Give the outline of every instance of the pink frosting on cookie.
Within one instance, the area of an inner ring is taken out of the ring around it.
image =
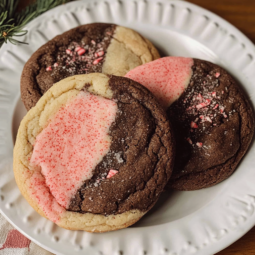
[[[37,171],[36,170],[30,178],[29,181],[28,189],[34,200],[35,199],[40,206],[41,204],[41,208],[47,217],[49,219],[56,223],[60,220],[61,214],[65,211],[64,208],[60,206],[50,192],[45,182],[45,179],[40,172]]]
[[[75,195],[76,191],[80,188],[84,181],[92,177],[92,171],[107,153],[110,147],[111,141],[108,134],[110,126],[114,120],[117,112],[117,104],[111,100],[85,92],[81,92],[68,104],[59,110],[44,130],[37,136],[31,160],[31,165],[36,165],[41,167],[41,172],[45,178],[45,182],[51,193],[59,204],[64,207],[68,208],[71,198]],[[47,201],[41,197],[40,202],[41,207],[47,209]]]
[[[177,57],[166,57],[148,63],[137,67],[126,74],[125,77],[127,77],[138,82],[148,88],[156,97],[161,104],[166,108],[170,106],[173,102],[179,98],[188,85],[192,74],[192,70],[191,68],[193,64],[193,59],[189,58]]]

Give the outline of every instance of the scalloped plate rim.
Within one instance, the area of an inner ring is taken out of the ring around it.
[[[223,19],[217,15],[194,4],[188,2],[172,0],[162,0],[162,2],[170,2],[168,3],[174,2],[174,3],[178,2],[178,4],[195,9],[199,12],[203,12],[208,16],[213,19],[217,18],[217,22],[221,24],[224,23],[234,32],[233,34],[242,39],[241,42],[246,44],[249,46],[246,48],[251,48],[253,52],[253,58],[255,55],[255,47],[251,41],[239,30],[228,22]],[[69,5],[75,5],[79,6],[83,4],[81,0],[76,2],[69,3],[62,6],[57,7],[47,12],[31,22],[25,28],[31,28],[33,27],[46,17],[53,15],[56,11],[60,12],[62,10],[67,11]],[[254,226],[255,222],[255,214],[254,216],[249,218],[249,225],[248,221],[243,225],[248,225],[242,233],[233,233],[237,231],[232,231],[232,233],[228,233],[228,235],[233,235],[236,237],[230,238],[225,243],[221,248],[213,251],[213,252],[217,252],[226,247],[238,239],[247,232]],[[42,244],[34,238],[30,236],[19,227],[15,226],[18,230],[30,239],[36,243],[44,248],[53,252],[57,253],[57,251],[53,249]],[[2,215],[12,224],[13,224],[6,214],[4,214],[0,208]],[[0,56],[2,55],[5,49],[9,44],[3,46],[0,52]],[[108,0],[108,2],[113,2],[116,0]],[[83,1],[84,3],[89,2],[87,1]],[[188,36],[190,35],[184,34]],[[95,1],[90,1],[93,2]],[[254,63],[254,58],[253,61]]]

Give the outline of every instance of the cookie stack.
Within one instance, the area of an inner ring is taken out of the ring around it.
[[[14,150],[14,173],[17,184],[22,194],[37,212],[63,228],[93,232],[104,232],[125,228],[135,223],[154,206],[164,189],[193,190],[209,187],[222,181],[231,175],[246,152],[253,136],[254,123],[253,110],[247,98],[235,80],[221,67],[203,60],[178,57],[160,57],[158,52],[151,42],[134,31],[117,25],[96,23],[80,26],[54,38],[35,52],[25,65],[21,79],[21,96],[28,113],[21,122]]]

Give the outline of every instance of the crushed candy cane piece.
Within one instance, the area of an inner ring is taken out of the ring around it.
[[[84,54],[86,51],[85,49],[81,48],[81,49],[77,51],[78,55],[80,55],[80,56]]]
[[[78,47],[75,48],[76,53],[77,52],[82,49],[79,45]]]
[[[199,93],[197,96],[198,101],[199,100],[202,100],[203,98],[203,96]]]
[[[206,106],[210,105],[211,101],[210,99],[206,99],[206,102],[201,103],[197,105],[196,106],[196,107],[198,110]]]
[[[100,57],[104,55],[105,54],[104,51],[100,51],[95,53],[95,57]]]
[[[187,141],[191,144],[192,144],[192,140],[189,138],[187,138]]]
[[[66,53],[70,55],[72,53],[70,49],[66,49]]]
[[[224,107],[222,106],[220,106],[220,112],[223,113],[224,111]]]
[[[103,58],[104,57],[99,57],[101,58],[98,58],[93,61],[93,65],[97,65]]]
[[[118,173],[118,171],[116,170],[111,169],[108,173],[108,174],[106,178],[110,178],[114,176],[114,175]]]
[[[191,121],[191,128],[198,128],[198,126],[195,122]]]
[[[211,121],[210,117],[206,116],[205,119],[207,121],[211,123],[212,123],[212,119]]]
[[[215,75],[216,79],[217,78],[221,75],[220,74],[218,71]]]
[[[202,147],[203,143],[199,142],[197,142],[196,144],[200,149]]]
[[[46,68],[46,71],[52,71],[52,67],[50,66]]]
[[[213,109],[217,109],[217,108],[219,105],[220,104],[216,104],[213,108]]]
[[[206,106],[206,104],[205,103],[201,103],[195,106],[197,107],[195,108],[200,109]]]

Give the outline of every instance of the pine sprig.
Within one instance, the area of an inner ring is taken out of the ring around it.
[[[27,32],[27,30],[24,30],[24,26],[30,21],[36,17],[49,10],[59,5],[72,1],[73,0],[37,0],[35,3],[31,4],[21,11],[17,13],[17,8],[20,0],[0,0],[0,48],[4,42],[7,43],[8,41],[14,44],[25,43],[13,38],[14,36],[17,37],[24,36]]]

